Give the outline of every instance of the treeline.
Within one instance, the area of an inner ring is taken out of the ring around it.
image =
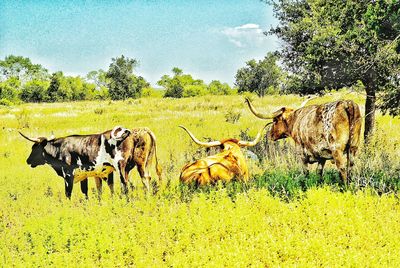
[[[207,95],[229,95],[247,91],[255,92],[260,96],[271,93],[276,93],[280,91],[282,83],[283,72],[276,63],[278,59],[276,54],[269,53],[264,59],[257,62],[253,60],[247,62],[245,67],[238,70],[234,87],[220,81],[214,80],[207,84],[201,79],[195,79],[192,75],[184,73],[182,69],[175,66],[172,70],[172,75],[163,75],[157,83],[164,90],[158,90],[151,87],[144,77],[135,74],[135,69],[138,65],[138,60],[123,56],[113,58],[107,71],[101,69],[89,72],[86,76],[66,76],[60,71],[51,74],[42,65],[32,63],[30,59],[22,56],[8,55],[4,60],[0,60],[0,105],[10,105],[21,102],[54,102],[88,100],[102,100],[106,99],[119,100],[152,96],[159,96],[175,98],[189,97]]]

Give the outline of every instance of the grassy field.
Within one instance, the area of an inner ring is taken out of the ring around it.
[[[206,96],[187,99],[144,98],[139,100],[42,104],[27,104],[0,108],[0,267],[31,267],[58,266],[78,267],[159,266],[227,266],[241,267],[251,265],[259,267],[272,266],[383,266],[400,267],[400,205],[398,197],[400,186],[400,119],[377,114],[377,130],[370,147],[362,147],[356,160],[355,173],[348,188],[339,185],[338,175],[332,164],[327,165],[324,177],[321,181],[313,172],[308,179],[302,175],[298,161],[293,152],[293,144],[290,140],[272,143],[265,140],[255,149],[258,159],[249,159],[249,167],[252,179],[248,185],[237,183],[193,190],[178,184],[179,171],[186,162],[205,155],[177,125],[185,124],[199,139],[252,138],[266,122],[258,119],[248,111],[241,96]],[[127,198],[119,195],[119,186],[113,198],[106,187],[100,203],[96,197],[94,181],[89,181],[90,199],[86,201],[76,184],[70,201],[65,198],[63,181],[48,165],[31,169],[25,162],[30,152],[31,144],[20,136],[17,130],[34,137],[41,136],[98,133],[115,126],[120,125],[129,128],[147,126],[156,134],[159,160],[163,168],[163,183],[157,195],[145,195],[136,169],[130,175],[133,187]],[[255,106],[265,111],[273,111],[283,106],[298,107],[303,99],[296,95],[259,98],[252,96]],[[329,96],[312,100],[311,104],[344,98],[353,99],[362,105],[363,97],[353,93],[340,92]]]

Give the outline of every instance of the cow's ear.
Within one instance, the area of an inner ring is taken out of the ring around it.
[[[283,107],[282,110],[282,118],[285,120],[291,115],[294,110],[294,109],[289,108],[285,107]]]

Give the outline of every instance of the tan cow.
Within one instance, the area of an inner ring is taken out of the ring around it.
[[[190,183],[194,182],[198,185],[204,185],[217,182],[219,180],[227,182],[235,178],[242,181],[247,182],[249,178],[248,170],[244,155],[241,150],[241,147],[255,146],[261,139],[262,132],[266,126],[259,131],[254,141],[249,142],[247,141],[242,141],[235,139],[226,139],[221,141],[201,142],[187,129],[183,126],[179,126],[185,130],[196,144],[206,147],[210,147],[219,146],[222,151],[215,155],[209,156],[188,164],[183,167],[180,176],[180,181],[186,183]]]
[[[150,183],[151,179],[150,172],[150,168],[152,164],[153,156],[155,159],[156,172],[158,176],[159,184],[161,181],[161,167],[158,162],[157,155],[156,137],[152,131],[146,127],[141,128],[136,128],[132,129],[130,134],[119,146],[120,151],[122,152],[121,157],[122,159],[119,163],[118,169],[119,169],[121,180],[124,186],[124,190],[127,191],[128,175],[131,170],[136,166],[143,183],[147,190],[150,190]]]
[[[294,141],[299,152],[301,152],[302,160],[306,174],[308,174],[307,165],[313,163],[318,162],[318,172],[321,177],[326,160],[333,159],[340,173],[342,180],[347,184],[347,178],[354,163],[354,156],[358,149],[360,139],[361,123],[361,119],[360,110],[357,104],[350,100],[341,100],[322,104],[303,107],[306,102],[304,102],[301,108],[295,109],[284,107],[271,114],[263,114],[256,111],[249,99],[245,99],[248,105],[253,114],[262,119],[272,119],[273,123],[270,134],[271,139],[275,141],[282,138],[291,137]],[[346,161],[345,154],[347,154],[347,164]]]

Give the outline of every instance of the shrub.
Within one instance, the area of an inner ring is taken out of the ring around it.
[[[235,91],[226,83],[221,83],[221,82],[217,80],[213,80],[209,85],[207,89],[210,94],[215,95],[229,95],[234,94]]]
[[[0,99],[8,100],[8,101],[12,102],[16,100],[17,100],[18,93],[17,92],[17,86],[19,86],[15,84],[14,81],[10,81],[13,79],[10,79],[0,83]],[[18,79],[17,82],[19,82]]]
[[[26,102],[41,102],[45,101],[47,93],[47,89],[49,86],[49,82],[45,81],[35,80],[34,80],[27,82],[22,88],[20,94],[20,99]]]
[[[3,106],[9,106],[13,105],[13,102],[12,102],[7,99],[3,98],[4,99],[0,99],[0,105]]]
[[[227,113],[225,115],[225,121],[230,123],[234,124],[238,122],[241,116],[241,112],[239,111],[234,111],[233,109],[229,109]]]
[[[199,85],[188,85],[184,87],[183,96],[183,97],[187,97],[202,96],[207,94],[206,86],[203,84]]]

